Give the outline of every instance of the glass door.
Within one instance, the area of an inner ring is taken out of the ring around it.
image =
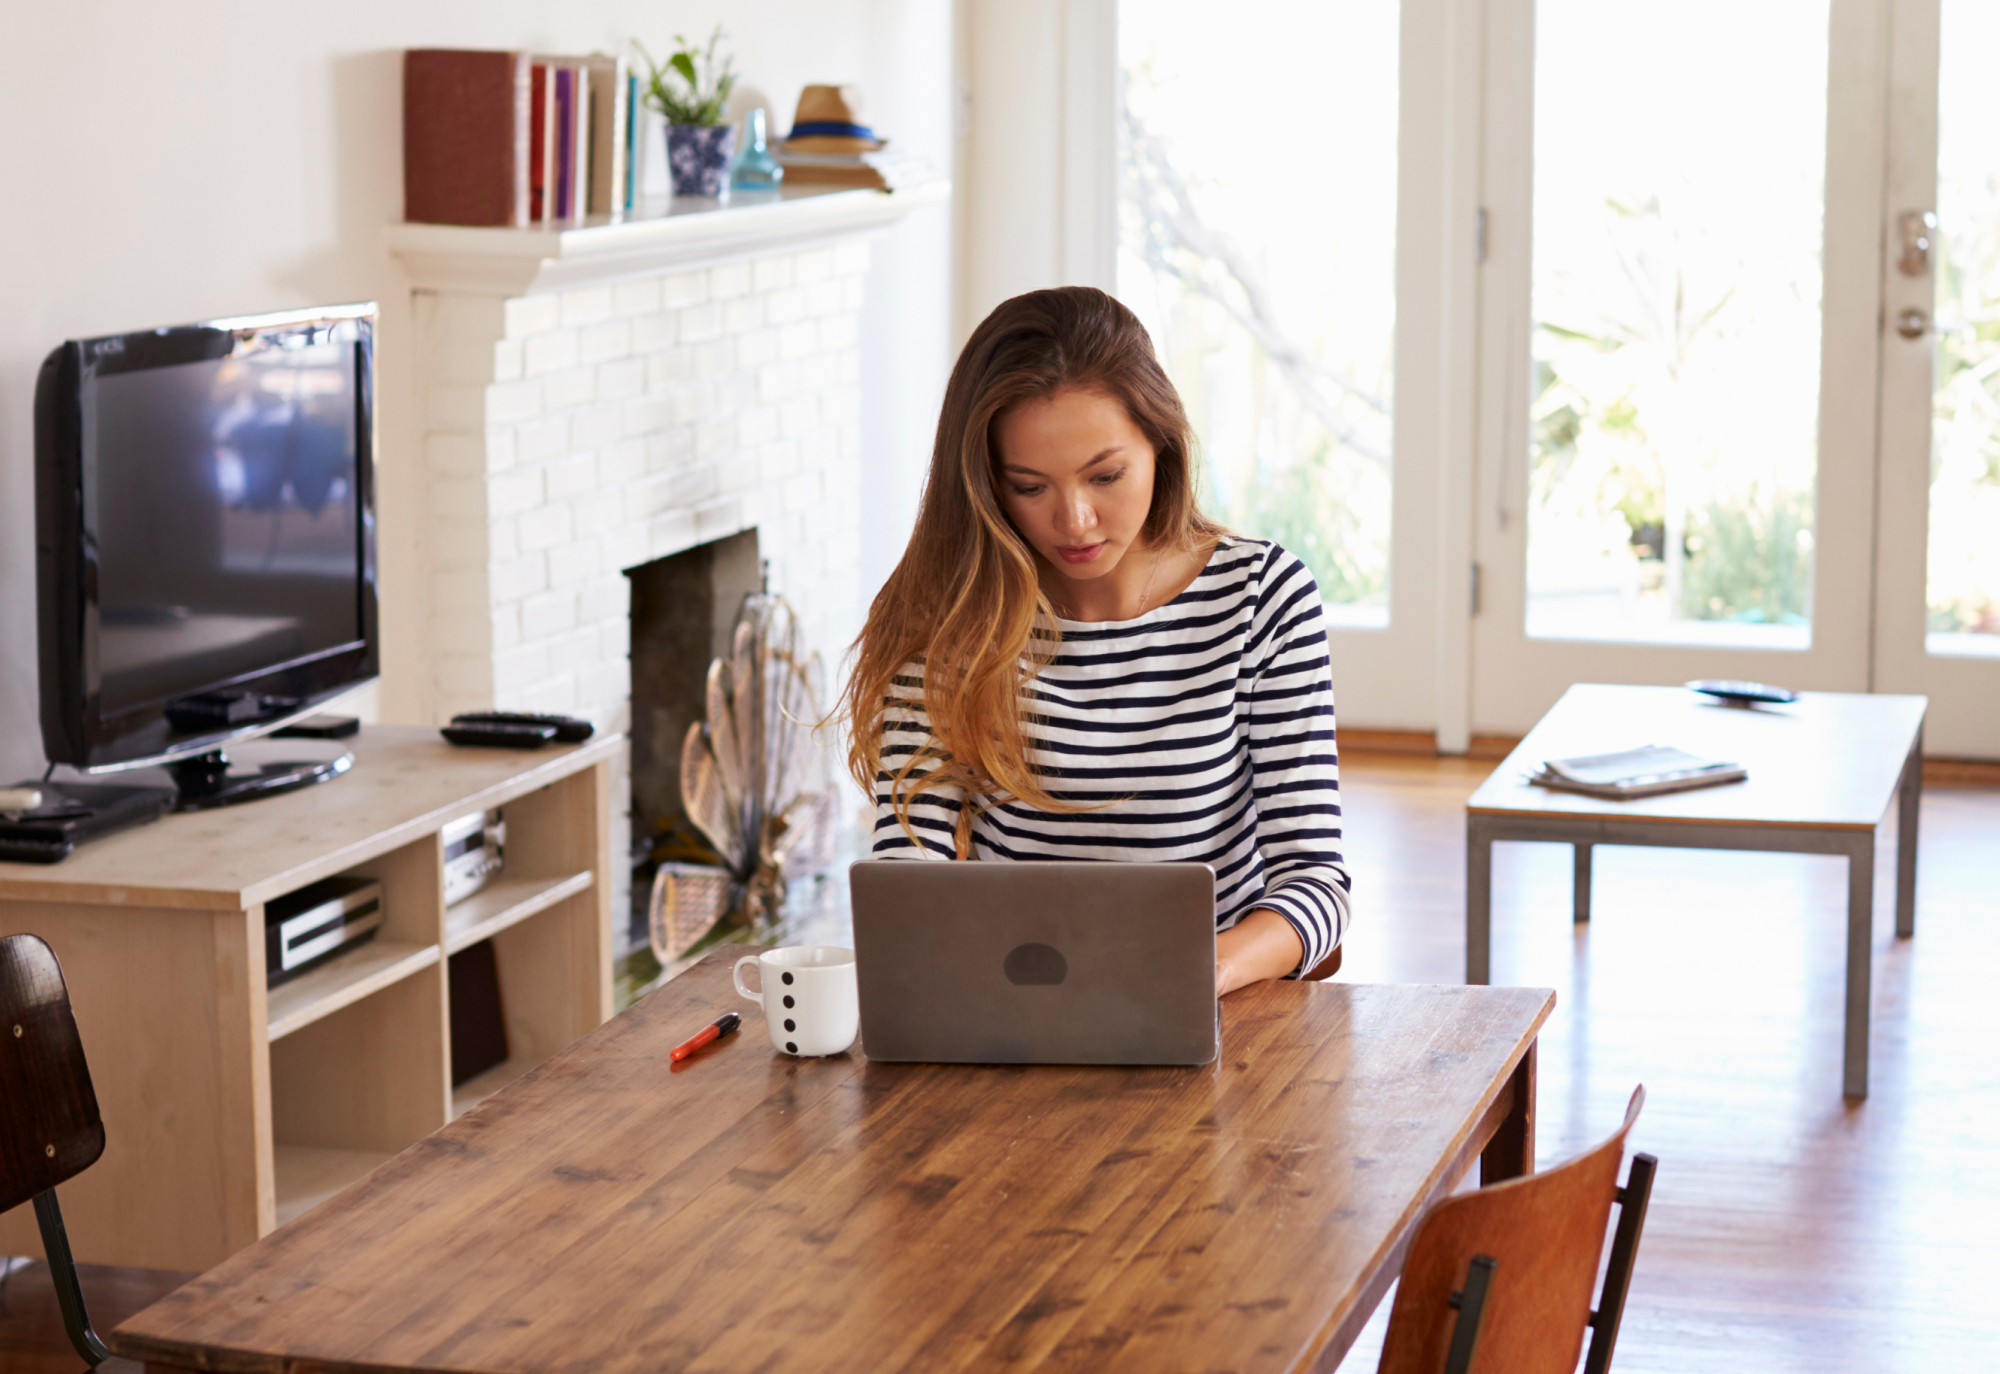
[[[1891,24],[1888,177],[1882,220],[1883,331],[1881,523],[1875,675],[1877,690],[1922,693],[1932,698],[1925,741],[1929,753],[2000,757],[2000,506],[2000,124],[1994,121],[1991,72],[2000,55],[2000,6],[1978,0],[1896,0]]]
[[[1698,677],[1740,677],[1832,691],[1868,688],[1878,294],[1875,228],[1881,185],[1882,62],[1871,0],[1805,0],[1777,7],[1702,0],[1671,6],[1606,5],[1597,0],[1491,0],[1488,11],[1484,266],[1481,279],[1479,481],[1474,530],[1479,602],[1473,623],[1473,730],[1520,734],[1574,681],[1675,682]]]
[[[1328,609],[1335,687],[1343,719],[1377,727],[1430,728],[1435,694],[1435,517],[1425,484],[1435,485],[1435,465],[1399,461],[1398,397],[1414,335],[1399,328],[1398,225],[1414,189],[1399,185],[1400,112],[1409,96],[1402,7],[1377,0],[1239,0],[1221,23],[1208,0],[1120,0],[1117,12],[1120,125],[1116,292],[1145,322],[1201,438],[1205,507],[1234,530],[1282,544],[1313,570]],[[1420,84],[1436,84],[1419,50]]]

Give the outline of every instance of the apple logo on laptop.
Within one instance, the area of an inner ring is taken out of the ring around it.
[[[1007,955],[1003,965],[1005,973],[1010,982],[1017,985],[1052,985],[1064,982],[1067,975],[1067,962],[1061,952],[1049,945],[1038,943],[1027,943],[1016,947]]]

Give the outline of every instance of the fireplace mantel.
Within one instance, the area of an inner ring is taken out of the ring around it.
[[[947,202],[951,183],[942,180],[895,193],[820,186],[784,189],[779,195],[738,193],[727,201],[686,198],[656,201],[640,213],[622,218],[594,217],[578,225],[526,228],[493,228],[411,223],[391,225],[387,232],[390,251],[402,262],[414,289],[517,297],[673,272],[812,247],[883,228],[918,208]]]
[[[402,580],[402,596],[425,598],[428,630],[417,662],[431,718],[491,707],[586,716],[608,732],[633,729],[629,570],[752,529],[771,590],[788,598],[810,645],[830,657],[855,634],[861,611],[860,329],[873,238],[913,212],[949,205],[948,182],[897,192],[812,188],[722,203],[683,200],[622,221],[529,229],[403,224],[388,229],[388,244],[410,277],[416,457],[425,470],[417,551],[423,575]],[[612,818],[614,852],[625,853],[629,839],[621,761]],[[621,865],[613,904],[625,911]]]

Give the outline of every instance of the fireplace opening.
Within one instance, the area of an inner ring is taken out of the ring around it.
[[[663,840],[704,853],[707,848],[687,824],[681,797],[681,749],[688,728],[704,716],[706,679],[711,661],[727,653],[733,624],[745,597],[761,589],[764,577],[754,528],[626,570],[631,592],[631,799],[635,862],[649,859]],[[647,938],[642,919],[635,933],[640,944]]]
[[[730,653],[732,634],[746,598],[759,591],[783,591],[767,585],[768,572],[754,528],[626,570],[630,584],[631,754],[631,904],[616,941],[618,994],[621,1006],[676,969],[663,967],[654,956],[649,917],[655,875],[661,864],[714,865],[721,861],[706,836],[688,817],[682,795],[682,749],[690,727],[706,718],[709,665]],[[758,934],[781,943],[848,943],[845,868],[857,845],[853,825],[835,818],[850,809],[849,788],[836,791],[811,822],[826,833],[822,843],[800,845],[793,853],[816,852],[791,872],[782,919]]]
[[[681,751],[689,727],[704,718],[707,674],[712,660],[727,654],[733,623],[745,597],[763,588],[764,571],[754,528],[626,570],[630,586],[632,902],[616,950],[621,966],[634,961],[634,973],[645,974],[649,947],[648,910],[653,876],[659,862],[717,864],[713,849],[686,816],[681,789]]]

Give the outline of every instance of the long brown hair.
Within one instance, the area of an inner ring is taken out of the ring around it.
[[[1060,635],[1053,609],[1039,586],[1034,552],[1005,514],[996,489],[998,422],[1012,407],[1068,389],[1095,390],[1120,401],[1157,454],[1153,497],[1142,531],[1148,546],[1195,548],[1223,533],[1197,506],[1191,430],[1180,398],[1160,365],[1144,328],[1128,308],[1096,288],[1068,287],[1020,295],[999,305],[972,334],[953,369],[942,405],[930,467],[910,545],[870,607],[840,707],[851,728],[848,767],[862,788],[871,792],[883,771],[884,728],[894,678],[913,662],[922,664],[924,704],[931,733],[892,774],[896,814],[907,833],[910,798],[933,787],[965,787],[968,801],[959,823],[963,854],[975,797],[1011,797],[1042,810],[1069,812],[1081,809],[1052,796],[1028,758],[1023,692],[1054,655]]]

